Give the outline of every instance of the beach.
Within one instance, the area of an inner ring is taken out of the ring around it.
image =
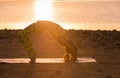
[[[114,46],[113,50],[109,48],[110,49],[97,48],[97,49],[91,45],[92,47],[93,48],[87,47],[89,46],[90,42],[86,40],[87,42],[88,46],[85,45],[84,44],[81,48],[79,41],[77,41],[77,45],[78,50],[78,57],[84,58],[87,57],[95,58],[96,62],[77,63],[38,63],[34,64],[26,63],[8,63],[0,62],[0,78],[120,78],[120,72],[119,67],[120,69],[120,62],[119,64],[120,58],[119,42],[119,38],[115,39],[116,36],[114,36],[114,38],[112,40],[114,39],[114,43],[117,42],[118,48],[114,48],[116,47]],[[27,53],[19,41],[17,34],[17,33],[22,30],[1,30],[0,33],[0,58],[28,58],[28,54]],[[48,40],[46,40],[44,40],[49,42],[47,42],[40,46],[40,44],[34,42],[38,40],[43,40],[47,37],[42,37],[48,32],[43,32],[37,39],[33,39],[34,45],[38,45],[36,48],[37,54],[37,58],[53,58],[58,57],[62,58],[62,56],[64,53],[64,49],[49,35],[48,34],[47,39],[51,40],[51,44]],[[72,31],[66,31],[70,34],[78,33],[78,31],[74,30],[70,30]],[[47,46],[48,48],[48,50],[44,49],[39,51],[39,50],[41,47],[43,48],[48,44],[52,46]],[[113,34],[117,32],[119,36],[119,32],[117,31],[106,31],[106,34],[107,33],[109,32]],[[76,39],[77,36],[72,38],[75,40],[79,40],[82,38],[78,36],[79,38]],[[49,51],[51,47],[54,47],[54,50]],[[99,31],[100,33],[105,32],[105,31]],[[79,33],[83,31],[84,30],[80,30]],[[110,37],[107,35],[106,35],[106,37]],[[57,51],[57,53],[55,49],[59,50]],[[84,32],[87,32],[89,32],[88,31],[85,31]],[[85,38],[89,39],[88,37]],[[92,32],[93,31],[89,31],[90,32]],[[35,35],[38,36],[38,34]],[[86,47],[82,47],[84,46],[86,46]],[[31,37],[34,38],[36,37]],[[85,33],[84,34],[85,37]],[[105,42],[107,42],[106,40]],[[112,44],[112,41],[111,42]],[[57,46],[54,46],[55,45]],[[35,49],[35,46],[34,47]],[[85,48],[87,49],[84,49]],[[43,51],[45,52],[42,52]]]

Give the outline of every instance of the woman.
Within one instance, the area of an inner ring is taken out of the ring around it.
[[[48,21],[39,21],[30,25],[22,31],[20,32],[19,33],[19,38],[25,48],[28,53],[31,60],[30,63],[35,63],[36,59],[36,53],[33,48],[30,40],[29,36],[34,33],[41,33],[46,30],[50,32],[53,36],[61,45],[65,47],[66,51],[66,54],[65,52],[64,57],[65,61],[76,61],[77,59],[77,51],[76,47],[75,47],[73,42],[69,41],[66,37],[65,31],[62,27],[55,23]]]

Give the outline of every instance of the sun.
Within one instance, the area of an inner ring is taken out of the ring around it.
[[[35,17],[35,20],[53,20],[52,6],[52,1],[50,0],[38,0],[34,1]]]

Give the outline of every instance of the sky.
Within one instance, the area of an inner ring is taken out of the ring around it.
[[[0,0],[0,29],[8,28],[15,29],[22,29],[29,25],[30,24],[38,20],[40,18],[36,19],[36,17],[40,17],[39,15],[45,16],[43,15],[46,14],[47,11],[47,17],[52,16],[48,19],[56,22],[57,23],[58,23],[66,29],[94,29],[92,30],[101,29],[110,30],[115,29],[120,30],[120,9],[120,1],[118,0],[80,0],[54,0],[52,1],[52,5],[48,5],[51,3],[45,4],[47,3],[41,3],[42,0],[18,0]],[[41,13],[41,9],[43,9],[43,14]],[[45,1],[51,1],[49,0],[44,0]],[[50,19],[52,17],[54,18]],[[43,7],[45,8],[40,8]],[[45,9],[47,10],[44,10]]]

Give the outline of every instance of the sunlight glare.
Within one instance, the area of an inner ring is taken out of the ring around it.
[[[53,20],[52,6],[52,1],[50,0],[38,0],[40,1],[36,0],[34,3],[35,13],[35,21],[38,20]]]

